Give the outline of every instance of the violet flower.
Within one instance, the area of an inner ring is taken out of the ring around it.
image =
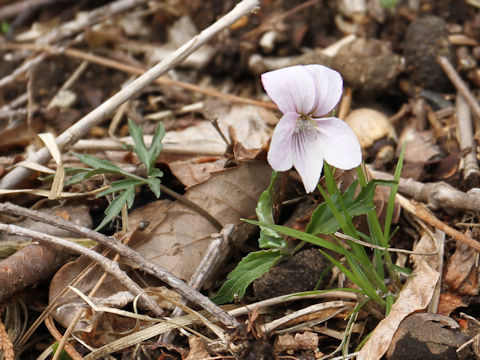
[[[261,75],[263,85],[268,95],[277,105],[283,114],[273,133],[268,154],[268,162],[274,170],[285,171],[294,166],[302,179],[306,192],[314,191],[319,180],[324,161],[340,169],[350,169],[360,165],[362,157],[360,145],[355,135],[346,123],[335,117],[319,117],[332,111],[342,96],[343,82],[340,73],[321,65],[299,65],[268,72]]]

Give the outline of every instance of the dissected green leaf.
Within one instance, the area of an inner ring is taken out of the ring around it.
[[[152,168],[148,174],[149,177],[161,177],[163,176],[163,172],[160,169],[156,168]]]
[[[105,210],[105,217],[102,221],[100,225],[94,230],[97,231],[103,227],[118,215],[121,211],[124,204],[126,203],[128,208],[132,206],[134,198],[135,193],[134,192],[134,187],[130,187],[118,195],[110,204]]]
[[[160,183],[161,183],[160,179],[156,178],[148,178],[150,179],[145,179],[145,183],[148,185],[151,190],[155,195],[158,199],[160,196]]]
[[[125,171],[111,162],[107,160],[101,159],[96,158],[96,157],[89,154],[84,154],[74,153],[75,156],[79,158],[79,160],[95,170],[101,170],[105,173],[116,174],[127,176],[133,175]]]
[[[163,138],[165,134],[165,128],[163,124],[159,123],[152,138],[151,144],[149,150],[148,149],[149,166],[150,172],[153,168],[153,165],[161,152],[163,148],[162,141]],[[154,176],[154,175],[149,172],[149,176]]]
[[[129,132],[133,139],[134,143],[133,151],[136,153],[140,160],[147,168],[147,173],[150,169],[150,165],[148,153],[143,137],[143,128],[141,125],[137,125],[135,122],[128,118],[128,124]]]
[[[122,191],[131,187],[133,187],[138,186],[144,184],[141,181],[133,179],[123,179],[125,180],[120,180],[112,182],[107,190],[105,190],[99,193],[96,197],[99,198],[108,194],[116,192]]]
[[[85,171],[83,172],[79,172],[75,174],[65,181],[65,186],[70,186],[85,180],[85,176],[88,172],[89,171]]]
[[[253,252],[244,257],[233,271],[228,274],[227,280],[220,289],[215,297],[212,299],[215,303],[220,304],[232,302],[236,295],[243,297],[247,288],[253,281],[261,276],[274,266],[278,260],[282,258],[282,252],[278,250],[261,250],[263,251]]]
[[[150,149],[147,150],[143,137],[143,128],[129,119],[128,124],[129,130],[134,142],[133,150],[147,169],[147,179],[141,177],[130,173],[122,169],[110,161],[100,159],[88,154],[75,154],[81,161],[91,168],[81,169],[66,182],[67,186],[87,179],[97,174],[101,174],[105,173],[123,176],[127,178],[110,183],[110,188],[98,194],[97,198],[112,193],[121,192],[112,202],[105,211],[106,216],[96,230],[101,228],[121,212],[125,203],[129,209],[132,206],[135,195],[135,187],[146,183],[157,198],[160,196],[160,181],[159,177],[163,176],[163,172],[153,167],[154,162],[162,150],[162,146],[161,142],[165,133],[165,130],[162,124],[158,126],[153,137]]]

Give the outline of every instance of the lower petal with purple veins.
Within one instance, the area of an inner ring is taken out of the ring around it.
[[[319,132],[313,127],[304,127],[301,129],[296,131],[292,140],[292,156],[293,164],[302,179],[305,189],[307,193],[314,191],[319,180],[323,165],[323,147],[319,136]]]

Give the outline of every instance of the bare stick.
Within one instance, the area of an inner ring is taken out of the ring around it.
[[[223,310],[206,297],[176,277],[167,270],[147,259],[137,252],[112,238],[106,236],[90,229],[75,224],[59,217],[28,209],[8,203],[0,203],[0,212],[10,212],[18,215],[27,216],[33,219],[66,229],[96,241],[106,246],[116,252],[130,259],[139,265],[140,269],[158,278],[179,292],[185,299],[202,307],[213,315],[226,326],[233,327],[240,326],[236,319],[229,315]]]
[[[425,184],[411,179],[400,178],[399,183],[399,192],[421,202],[425,202],[431,209],[442,209],[450,213],[454,213],[460,211],[480,211],[480,191],[473,189],[468,192],[463,192],[444,182],[426,183]],[[393,175],[384,172],[373,170],[369,167],[368,169],[375,179],[393,180]]]
[[[440,56],[437,60],[439,64],[442,68],[459,93],[461,93],[470,107],[475,116],[480,119],[480,106],[475,98],[468,88],[464,81],[463,81],[449,61],[446,57]]]
[[[44,36],[38,39],[36,43],[40,45],[47,45],[71,36],[92,25],[104,19],[125,11],[133,7],[146,2],[146,0],[117,0],[116,2],[100,7],[92,11],[85,16],[78,19],[67,22],[49,32]],[[16,80],[21,75],[33,66],[38,64],[46,58],[46,54],[41,54],[31,59],[26,61],[11,74],[0,79],[0,88]]]
[[[469,236],[464,234],[449,226],[442,222],[429,212],[426,209],[422,204],[415,203],[409,200],[398,194],[397,195],[397,199],[402,207],[409,212],[413,214],[432,226],[442,231],[456,240],[461,242],[469,246],[478,251],[480,251],[480,242],[476,241]]]
[[[129,85],[118,92],[65,131],[57,138],[58,147],[61,149],[74,143],[88,133],[89,130],[100,123],[123,103],[136,95],[144,88],[155,81],[155,79],[167,72],[182,62],[192,53],[209,40],[220,31],[231,25],[237,20],[253,11],[258,5],[258,0],[243,0],[230,12],[182,46],[169,56],[156,65]],[[25,168],[17,167],[5,176],[3,178],[0,183],[0,189],[9,189],[14,187],[28,176],[32,171]],[[47,148],[44,147],[28,157],[28,161],[44,164],[50,159],[50,154]]]
[[[473,137],[473,131],[471,114],[470,109],[463,96],[458,91],[457,96],[457,102],[456,107],[458,127],[459,142],[461,151],[471,147],[471,151],[465,155],[465,160],[463,172],[463,177],[467,187],[470,188],[477,187],[479,183],[480,170],[477,162]]]
[[[0,46],[8,49],[21,49],[37,51],[44,51],[54,55],[63,55],[86,61],[115,69],[124,72],[132,74],[141,75],[145,73],[146,69],[126,64],[97,55],[89,53],[73,48],[63,48],[52,46],[32,44],[19,44],[9,43]],[[155,80],[155,83],[166,86],[177,86],[188,91],[197,92],[209,96],[218,98],[235,103],[239,103],[267,108],[275,110],[279,108],[273,103],[260,101],[231,94],[226,94],[210,88],[207,88],[186,82],[172,79],[162,76]]]
[[[0,8],[0,20],[11,18],[24,11],[26,11],[31,7],[36,7],[40,6],[49,2],[51,0],[25,0],[21,1],[13,2],[10,4],[4,6]]]
[[[37,65],[43,61],[46,57],[46,54],[40,54],[32,59],[25,61],[21,66],[17,68],[10,74],[0,79],[0,88],[9,84],[15,81],[19,76],[23,74],[31,68]]]
[[[0,224],[0,231],[12,235],[17,235],[29,237],[35,240],[47,243],[64,248],[76,253],[84,255],[97,262],[105,271],[114,276],[128,289],[134,294],[140,296],[149,309],[159,316],[163,315],[163,311],[153,299],[147,294],[132,280],[128,276],[125,272],[121,270],[117,263],[92,250],[78,244],[50,235],[14,225]]]
[[[106,19],[111,18],[113,15],[121,13],[131,8],[147,2],[147,0],[118,0],[114,2],[100,7],[90,12],[86,16],[67,22],[56,28],[37,40],[37,43],[42,44],[50,44],[65,38],[70,37],[87,28]]]
[[[200,290],[210,275],[212,275],[225,258],[230,250],[230,243],[229,239],[234,229],[234,224],[228,224],[221,230],[221,234],[212,234],[210,244],[201,262],[192,276],[188,284],[197,290]],[[178,317],[184,314],[184,312],[181,307],[176,307],[169,317],[174,318]],[[169,343],[172,342],[174,334],[171,330],[163,335],[163,342]]]

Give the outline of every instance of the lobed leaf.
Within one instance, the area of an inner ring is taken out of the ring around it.
[[[150,163],[149,158],[148,151],[144,142],[143,135],[143,128],[141,125],[137,125],[135,122],[128,118],[128,126],[129,132],[133,139],[134,143],[133,151],[136,153],[140,160],[147,168],[147,173],[150,169]]]
[[[105,210],[105,217],[100,224],[95,230],[96,231],[102,228],[119,214],[123,207],[125,203],[129,209],[133,204],[134,196],[135,195],[134,190],[134,186],[127,189],[118,195],[110,204]]]
[[[145,179],[144,181],[149,187],[154,194],[155,194],[156,198],[159,198],[160,196],[160,183],[161,183],[160,179],[156,178],[148,178],[150,179]]]
[[[146,167],[151,170],[153,169],[153,165],[161,152],[163,148],[162,141],[163,138],[165,134],[165,128],[163,124],[159,123],[152,138],[151,144],[149,149],[148,152],[149,163],[149,167]],[[149,176],[155,176],[153,175],[149,173]],[[164,174],[160,175],[161,176]]]
[[[115,181],[111,183],[109,188],[108,189],[101,192],[95,196],[98,198],[107,195],[111,193],[118,192],[128,189],[129,188],[144,184],[141,181],[133,179],[123,179],[125,180],[121,180]]]

